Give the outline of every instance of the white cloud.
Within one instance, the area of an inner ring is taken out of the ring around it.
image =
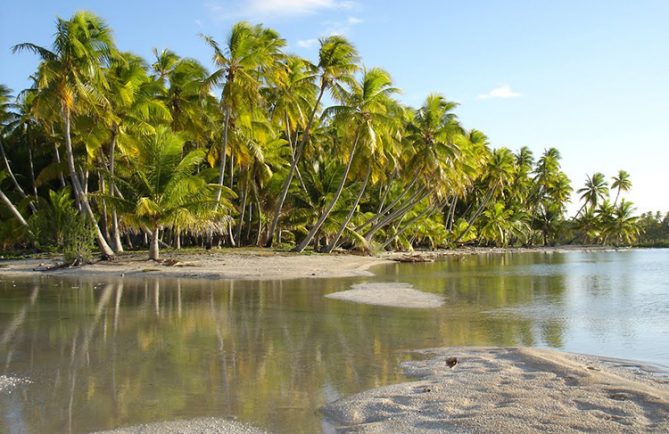
[[[327,21],[323,23],[325,27],[325,36],[340,35],[346,35],[351,32],[352,28],[357,25],[361,24],[365,21],[359,17],[350,16],[344,20],[332,21]]]
[[[499,99],[506,99],[519,97],[522,95],[519,93],[514,91],[508,84],[505,84],[493,89],[489,92],[484,94],[479,95],[477,98],[481,100],[486,99],[490,99],[494,98]]]
[[[303,40],[298,40],[297,42],[297,46],[303,48],[312,48],[318,45],[318,39],[307,39]]]
[[[355,2],[346,0],[217,0],[219,1],[211,0],[206,3],[206,7],[217,17],[223,19],[231,19],[245,17],[253,18],[273,16],[297,16],[313,14],[322,10],[350,9],[354,7]]]

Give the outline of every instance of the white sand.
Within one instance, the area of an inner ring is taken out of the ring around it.
[[[413,288],[410,284],[393,282],[382,282],[380,283],[366,283],[353,285],[350,290],[342,291],[328,294],[324,297],[335,299],[359,303],[393,307],[416,308],[437,308],[444,304],[444,298],[435,294],[419,291]]]
[[[275,253],[266,249],[250,252],[231,253],[165,254],[162,263],[147,260],[145,255],[124,255],[111,262],[104,261],[79,267],[59,269],[45,272],[41,270],[58,263],[58,259],[33,259],[13,260],[0,262],[0,275],[11,276],[50,275],[73,276],[104,276],[117,277],[122,276],[209,279],[266,280],[305,278],[326,278],[364,276],[372,276],[368,269],[373,266],[391,261],[377,257],[348,255],[304,255],[285,253]]]
[[[267,434],[266,431],[262,431],[258,429],[235,421],[219,418],[202,418],[190,420],[165,422],[126,427],[108,431],[101,431],[96,434]]]
[[[419,377],[417,381],[379,388],[337,401],[325,407],[323,411],[341,433],[431,433],[442,432],[475,433],[530,433],[537,432],[560,433],[591,432],[614,433],[669,432],[669,377],[655,375],[651,368],[632,362],[591,357],[538,349],[462,348],[448,348],[424,351],[432,359],[405,363],[404,367],[409,375]],[[459,362],[453,369],[446,367],[445,359],[452,356],[457,357]]]

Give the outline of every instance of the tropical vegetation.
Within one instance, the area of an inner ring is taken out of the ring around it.
[[[67,228],[74,223],[84,231],[104,257],[111,258],[127,249],[149,248],[150,258],[160,259],[159,246],[182,247],[257,246],[326,252],[344,248],[360,250],[432,248],[463,245],[526,246],[571,242],[631,244],[640,232],[632,203],[622,197],[631,187],[630,175],[621,170],[608,185],[605,175],[595,172],[578,191],[583,203],[573,220],[566,215],[572,188],[560,165],[561,154],[553,147],[536,156],[528,149],[493,148],[483,131],[465,128],[456,115],[457,104],[438,94],[429,94],[419,108],[401,104],[390,73],[382,69],[364,67],[354,46],[343,35],[321,38],[318,59],[305,59],[285,52],[286,41],[273,29],[244,22],[235,24],[224,42],[205,35],[201,40],[210,48],[214,70],[166,49],[155,51],[151,61],[117,48],[107,23],[90,12],[78,12],[68,20],[57,19],[55,37],[48,48],[28,41],[14,46],[13,51],[37,54],[41,63],[30,77],[32,85],[14,95],[4,86],[0,86],[0,194],[0,247],[62,251],[69,237]]]

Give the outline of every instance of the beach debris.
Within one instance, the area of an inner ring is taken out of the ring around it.
[[[450,357],[446,359],[446,364],[449,368],[453,368],[458,362],[457,357]]]
[[[391,258],[393,261],[403,263],[421,263],[434,262],[434,258],[432,258],[420,255],[405,255],[403,256],[398,257],[394,258]]]

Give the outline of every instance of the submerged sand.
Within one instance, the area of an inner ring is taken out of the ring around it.
[[[633,362],[579,355],[541,349],[519,348],[446,348],[421,351],[430,359],[408,362],[403,365],[408,375],[419,378],[415,381],[374,389],[329,404],[322,411],[341,433],[427,433],[446,432],[469,433],[523,433],[546,432],[555,433],[598,432],[616,433],[669,432],[669,378],[658,374],[653,368]],[[456,356],[459,362],[452,368],[447,367],[446,360]]]
[[[146,424],[106,431],[97,432],[97,434],[267,434],[267,432],[235,421],[219,418],[200,418],[197,419]]]
[[[411,284],[394,282],[381,282],[377,283],[365,283],[353,285],[350,290],[342,291],[328,294],[324,297],[359,303],[392,307],[411,308],[436,308],[444,305],[444,298],[438,295],[417,290],[413,288]]]

